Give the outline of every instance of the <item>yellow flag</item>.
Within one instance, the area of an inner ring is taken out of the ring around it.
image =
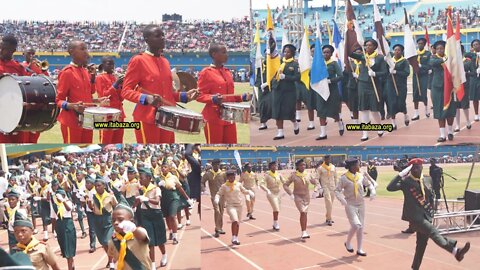
[[[329,40],[329,44],[332,44],[332,35],[329,23],[327,21],[327,29]]]
[[[267,16],[267,21],[266,30],[269,31],[274,29],[274,28],[271,12],[270,8],[267,4],[268,15]]]
[[[259,24],[257,21],[256,26],[256,31],[254,39],[254,44],[256,44],[260,43],[260,35],[259,28]]]
[[[310,78],[309,74],[311,69],[312,62],[312,58],[310,50],[309,38],[309,34],[308,29],[305,25],[304,34],[304,36],[301,44],[300,51],[298,59],[299,66],[301,74],[301,80],[304,84],[307,90],[311,89],[310,88]]]
[[[267,76],[266,80],[270,89],[271,89],[271,82],[273,78],[278,70],[280,66],[280,58],[276,49],[276,43],[274,35],[274,28],[271,13],[269,6],[268,6],[267,26],[268,36],[266,46],[267,46],[266,65],[266,76]],[[270,52],[271,47],[274,49]]]

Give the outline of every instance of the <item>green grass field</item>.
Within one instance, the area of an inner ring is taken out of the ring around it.
[[[41,134],[38,143],[63,143],[63,139],[58,121],[57,124],[51,129]],[[204,143],[206,142],[203,129],[199,135],[192,135],[176,133],[176,142],[183,143]],[[239,144],[246,144],[250,143],[250,130],[248,124],[237,124],[237,136]],[[132,114],[135,104],[128,101],[124,101],[124,108],[127,122],[133,121]],[[251,91],[250,83],[235,83],[235,93],[240,94]],[[205,104],[194,101],[183,106],[189,109],[200,113]],[[132,143],[136,142],[133,129],[126,129],[124,135],[124,143]],[[93,142],[95,143],[99,143],[99,132],[95,130]]]

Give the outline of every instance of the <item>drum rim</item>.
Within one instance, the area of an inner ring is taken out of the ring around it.
[[[174,106],[161,106],[156,110],[162,111],[162,107],[163,109],[163,111],[170,113],[176,113],[175,111],[169,111],[168,108],[174,108],[180,110],[180,112],[181,113],[177,113],[178,115],[185,116],[191,116],[196,119],[203,119],[203,115],[199,113],[189,109],[186,109]],[[186,112],[191,112],[194,114],[190,114],[182,113],[181,111]]]
[[[111,112],[97,112],[97,114],[104,115],[121,113],[122,112],[118,109],[109,107],[99,107],[91,106],[93,107],[89,107],[85,108],[84,113],[84,115],[86,111],[89,114],[94,115],[95,113],[94,111],[93,113],[91,109],[97,109],[99,108],[111,110]]]

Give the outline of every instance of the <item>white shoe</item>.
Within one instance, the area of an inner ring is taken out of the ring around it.
[[[191,221],[189,220],[186,221],[186,226],[187,226],[191,225]]]
[[[34,229],[34,234],[38,234],[38,230],[36,229]]]
[[[167,254],[163,254],[165,255],[162,255],[162,260],[160,262],[160,267],[166,266],[168,262],[167,261]]]
[[[177,229],[179,230],[183,228],[183,223],[182,225],[181,223],[177,225]]]
[[[302,239],[309,238],[310,238],[309,234],[305,231],[306,232],[303,232],[301,237]]]
[[[57,238],[57,235],[55,231],[54,233],[54,237]]]

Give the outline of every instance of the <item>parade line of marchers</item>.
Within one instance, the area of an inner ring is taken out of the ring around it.
[[[394,127],[393,128],[393,124],[374,124],[366,123],[363,123],[359,124],[348,124],[346,125],[346,129],[349,131],[385,131],[392,132]]]

